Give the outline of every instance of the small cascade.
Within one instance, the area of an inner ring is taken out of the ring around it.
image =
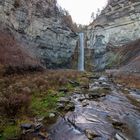
[[[78,67],[79,72],[80,71],[84,71],[84,33],[79,33],[79,41],[80,39],[79,44],[79,54]]]

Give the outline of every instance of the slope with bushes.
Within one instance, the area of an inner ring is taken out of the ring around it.
[[[5,72],[10,74],[11,73],[17,72],[17,73],[21,72],[25,73],[24,72],[29,70],[30,71],[40,70],[43,69],[43,68],[40,63],[38,59],[30,54],[21,44],[20,42],[19,44],[11,32],[7,30],[0,30],[0,61],[1,69],[5,70]],[[1,71],[2,73],[2,70]]]

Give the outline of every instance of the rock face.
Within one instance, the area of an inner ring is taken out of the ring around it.
[[[64,19],[64,13],[57,7],[57,3],[56,0],[4,0],[0,0],[0,22],[2,26],[2,24],[11,30],[15,36],[17,40],[25,44],[31,53],[35,54],[41,61],[45,66],[49,68],[60,67],[68,67],[71,59],[71,57],[74,52],[76,45],[77,40],[77,36],[75,32],[74,32],[65,24]]]
[[[108,56],[106,52],[107,46],[118,47],[137,39],[140,38],[140,27],[139,29],[140,21],[140,1],[138,0],[110,0],[107,6],[103,9],[101,13],[93,23],[88,26],[87,33],[87,47],[94,50],[94,64],[97,70],[100,69],[104,69],[106,65],[106,61]]]

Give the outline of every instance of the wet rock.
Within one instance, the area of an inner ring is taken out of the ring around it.
[[[126,128],[126,124],[121,122],[115,121],[117,122],[113,122],[112,124],[114,128],[120,130],[124,130]]]
[[[49,118],[54,118],[56,115],[54,113],[50,113],[49,116]]]
[[[78,94],[82,94],[81,88],[80,87],[76,87],[75,89],[74,87],[74,93]]]
[[[71,83],[74,87],[81,86],[79,85],[81,84],[76,81],[69,80],[70,85]]]
[[[75,108],[75,106],[73,102],[71,102],[71,98],[63,97],[61,97],[58,102],[57,104],[57,108],[60,110],[69,111],[73,111]]]
[[[59,92],[64,92],[64,93],[68,92],[68,89],[66,88],[61,88],[60,87]]]
[[[38,124],[34,124],[34,130],[39,131],[43,126],[43,124],[41,123],[36,123]]]
[[[97,80],[96,82],[89,84],[89,89],[91,89],[95,87],[100,87],[100,84]]]
[[[89,105],[89,104],[85,99],[82,103],[82,106],[85,107]]]
[[[36,119],[38,122],[42,122],[45,118],[46,117],[41,117]]]
[[[136,89],[134,90],[133,90],[128,93],[130,93],[129,97],[130,95],[130,98],[132,98],[138,102],[140,102],[140,92]]]
[[[91,89],[87,92],[89,92],[88,96],[89,94],[89,98],[95,99],[106,96],[108,93],[109,95],[110,89],[111,88],[97,87],[93,87],[95,88]]]
[[[100,89],[102,88],[98,86],[94,86],[88,91],[93,91],[93,92],[99,89]]]
[[[96,99],[101,97],[102,96],[98,93],[91,92],[93,93],[89,93],[89,98],[92,99]]]
[[[122,134],[117,133],[115,136],[115,140],[129,140],[122,135]]]
[[[131,133],[131,137],[132,136],[134,140],[139,140],[140,136],[140,116],[139,118],[135,118],[137,117],[131,114],[127,114],[124,118],[126,123],[128,124],[128,127]]]
[[[95,86],[88,91],[92,92],[105,93],[109,93],[110,90],[111,92],[111,90],[110,86]]]
[[[94,85],[99,85],[99,82],[95,81],[97,82],[94,82]]]
[[[61,103],[57,103],[57,109],[62,110],[60,109],[64,109],[65,105],[66,104]]]
[[[120,84],[117,84],[117,86],[121,88],[122,87],[124,86]]]
[[[74,103],[71,102],[67,104],[64,109],[66,111],[74,111],[75,110],[75,106]]]
[[[109,79],[105,76],[102,76],[97,80],[107,82],[108,80]]]
[[[31,129],[33,125],[31,124],[27,124],[29,123],[25,124],[21,124],[21,129],[23,129],[27,130]]]
[[[85,97],[82,97],[77,100],[81,102],[85,100]]]
[[[89,89],[89,84],[83,84],[82,83],[81,88],[85,89]]]
[[[70,99],[65,97],[61,97],[58,101],[58,102],[63,103],[70,102]]]
[[[110,84],[106,83],[108,82],[103,82],[102,85],[104,87],[110,87]]]
[[[91,130],[90,129],[86,129],[85,132],[86,135],[89,140],[92,140],[97,137],[101,137],[100,136]]]

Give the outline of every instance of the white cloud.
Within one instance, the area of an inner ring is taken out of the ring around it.
[[[58,4],[62,7],[69,11],[69,12],[71,15],[74,21],[79,24],[89,24],[91,18],[91,14],[92,12],[96,13],[98,8],[101,9],[106,5],[107,1],[108,0],[58,0]]]

